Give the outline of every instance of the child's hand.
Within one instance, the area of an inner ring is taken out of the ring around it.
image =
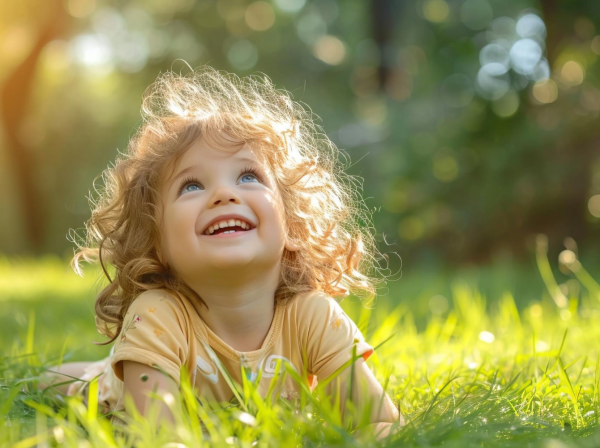
[[[359,437],[366,432],[367,428],[374,430],[377,440],[380,440],[388,436],[393,426],[398,428],[404,424],[404,421],[398,410],[383,389],[364,360],[360,357],[354,365],[353,381],[352,388],[352,401],[356,409],[365,409],[370,405],[372,410],[370,418],[371,424],[357,431],[356,436]],[[341,394],[340,405],[342,412],[345,412],[346,406],[348,383],[350,380],[352,367],[349,367],[344,371],[327,386],[329,395],[334,396],[338,389],[338,382],[341,382],[339,389]]]

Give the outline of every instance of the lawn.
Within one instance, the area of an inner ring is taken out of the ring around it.
[[[399,407],[408,424],[381,446],[508,447],[538,446],[547,448],[600,446],[599,410],[600,316],[600,287],[572,252],[561,253],[561,273],[556,262],[547,259],[545,240],[539,237],[535,260],[525,266],[505,264],[444,272],[411,271],[406,268],[402,279],[388,284],[389,292],[379,297],[372,308],[364,308],[357,299],[349,298],[341,303],[376,349],[368,364]],[[36,378],[43,369],[60,360],[95,360],[107,355],[109,348],[90,343],[103,340],[94,328],[93,307],[99,271],[90,267],[82,280],[70,271],[67,261],[51,257],[32,260],[0,259],[0,446],[149,446],[284,446],[377,445],[369,434],[358,435],[341,422],[339,412],[318,394],[304,394],[299,402],[268,402],[253,393],[252,384],[241,385],[239,403],[224,410],[194,398],[184,387],[185,412],[175,428],[154,428],[154,422],[134,417],[127,428],[115,428],[76,398],[65,399],[36,391]]]

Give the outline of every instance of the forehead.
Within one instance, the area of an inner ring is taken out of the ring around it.
[[[243,141],[225,133],[217,133],[213,132],[199,137],[182,155],[176,164],[176,169],[185,168],[191,164],[200,164],[221,161],[227,161],[239,158],[248,158],[262,164],[262,161],[259,151],[256,151]]]

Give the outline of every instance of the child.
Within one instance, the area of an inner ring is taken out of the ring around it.
[[[187,371],[198,395],[228,403],[234,395],[224,375],[241,384],[242,370],[252,382],[262,369],[259,391],[265,397],[277,368],[288,366],[304,377],[312,389],[352,359],[353,349],[358,356],[352,376],[348,367],[339,376],[343,407],[348,381],[353,377],[353,402],[362,407],[374,402],[371,421],[383,430],[399,420],[400,414],[364,362],[374,350],[332,297],[348,295],[350,291],[373,297],[376,280],[364,274],[373,264],[376,251],[372,236],[359,226],[370,221],[363,201],[338,165],[338,150],[319,130],[309,114],[285,92],[277,91],[269,80],[256,77],[240,78],[205,67],[186,77],[166,72],[145,93],[142,105],[144,121],[127,150],[103,175],[105,184],[87,226],[87,238],[73,258],[74,269],[80,273],[80,261],[100,262],[110,283],[96,298],[97,329],[115,343],[108,359],[93,363],[63,364],[59,372],[88,381],[99,374],[99,401],[105,412],[126,409],[124,396],[129,393],[139,411],[146,413],[150,403],[145,393],[156,390],[177,396],[181,367]],[[288,375],[274,390],[279,396],[290,399],[298,396],[300,385]],[[70,385],[68,395],[83,391],[82,381]],[[160,412],[165,419],[173,419],[166,405]],[[114,278],[107,273],[106,265],[114,266]],[[332,394],[338,389],[330,382]]]

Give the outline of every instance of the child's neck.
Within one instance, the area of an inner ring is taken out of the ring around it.
[[[275,270],[271,275],[261,276],[255,276],[250,282],[238,283],[231,281],[231,276],[226,283],[215,278],[213,282],[202,281],[202,285],[191,285],[209,307],[207,308],[201,305],[197,307],[198,312],[205,323],[216,335],[235,350],[243,352],[252,351],[260,349],[269,331],[273,319],[275,306],[274,301],[275,292],[279,282],[279,271]]]

